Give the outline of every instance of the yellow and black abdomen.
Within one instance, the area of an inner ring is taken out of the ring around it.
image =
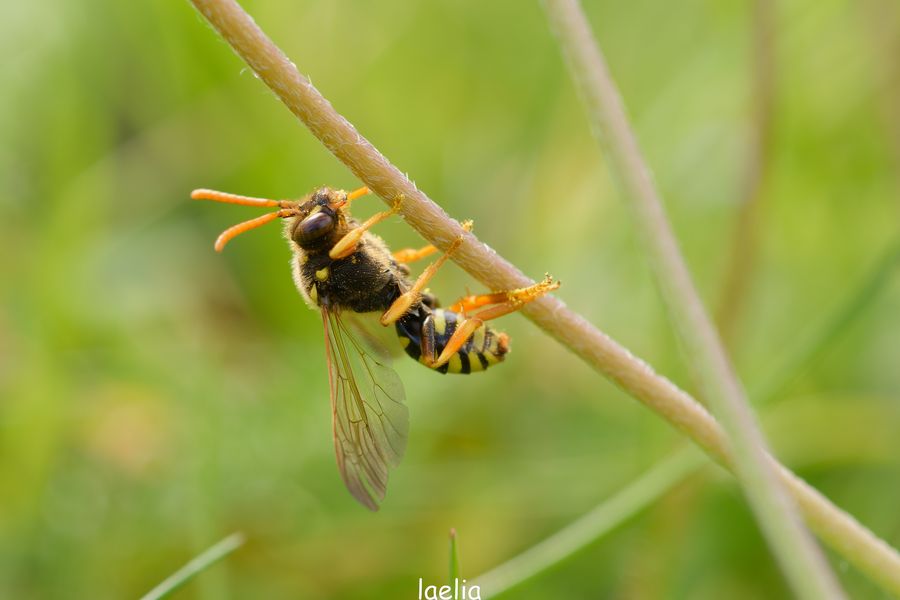
[[[396,331],[406,352],[410,357],[427,366],[426,356],[430,356],[432,362],[440,355],[463,318],[460,314],[439,308],[429,309],[421,307],[406,315],[396,323]],[[503,360],[508,350],[508,340],[505,334],[494,331],[486,324],[482,324],[473,333],[447,363],[436,369],[440,373],[457,373],[466,374],[485,370],[490,366]]]

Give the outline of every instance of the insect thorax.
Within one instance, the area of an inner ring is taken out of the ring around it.
[[[342,259],[332,260],[326,252],[310,253],[295,248],[294,267],[294,279],[299,291],[311,307],[329,306],[361,313],[386,310],[409,284],[390,257],[376,245],[364,240],[354,254]]]

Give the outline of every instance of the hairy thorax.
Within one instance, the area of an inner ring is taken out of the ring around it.
[[[383,241],[375,235],[367,234],[359,243],[356,251],[344,258],[335,260],[330,258],[327,249],[312,251],[302,249],[296,243],[291,242],[294,255],[292,260],[295,285],[312,309],[322,306],[340,310],[348,310],[361,313],[386,310],[397,297],[410,287],[405,274],[393,259]]]

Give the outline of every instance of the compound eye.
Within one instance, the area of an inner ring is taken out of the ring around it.
[[[302,245],[306,243],[313,242],[321,238],[332,230],[334,226],[334,221],[333,217],[326,213],[321,211],[313,214],[304,219],[295,230],[294,238],[298,243]]]

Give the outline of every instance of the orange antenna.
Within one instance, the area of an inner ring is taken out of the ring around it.
[[[232,239],[240,234],[263,225],[278,218],[284,218],[296,214],[295,209],[281,209],[235,225],[227,229],[219,235],[215,242],[214,248],[217,252],[221,252],[225,245]]]
[[[353,191],[347,194],[347,201],[349,202],[354,200],[360,197],[371,193],[368,187],[364,186]]]
[[[197,200],[210,200],[220,202],[247,206],[266,207],[274,207],[287,208],[296,207],[298,202],[289,200],[276,200],[244,196],[206,189],[196,189],[191,194],[191,198]]]

